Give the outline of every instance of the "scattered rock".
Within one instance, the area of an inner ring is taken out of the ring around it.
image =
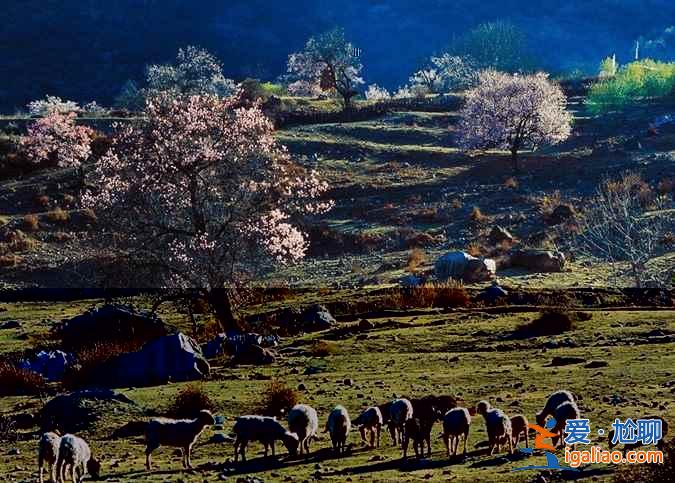
[[[57,396],[47,402],[38,414],[39,425],[42,431],[60,430],[62,434],[83,431],[88,429],[107,414],[123,412],[127,413],[130,417],[135,415],[140,418],[145,416],[143,412],[133,401],[123,394],[107,389],[98,389],[94,390],[85,390]]]
[[[22,360],[19,365],[22,368],[27,369],[40,374],[49,381],[57,381],[62,380],[67,368],[73,364],[73,356],[60,350],[54,351],[41,351],[35,355],[31,360]]]
[[[456,279],[471,283],[491,280],[495,277],[496,271],[496,264],[494,260],[488,259],[480,259],[472,256],[464,252],[449,252],[438,259],[435,264],[435,274],[437,279],[441,280]]]
[[[249,346],[255,345],[266,348],[269,347],[275,347],[279,344],[280,338],[275,335],[264,336],[254,333],[246,333],[235,332],[231,333],[223,333],[219,334],[207,343],[201,346],[203,355],[208,359],[216,357],[222,354],[231,354],[235,355],[242,350],[247,350]]]
[[[606,367],[608,366],[608,362],[603,360],[594,360],[589,362],[583,367],[591,369],[592,368],[597,368]]]
[[[567,365],[578,364],[586,362],[586,359],[578,357],[556,356],[551,361],[550,366],[562,366]]]
[[[301,383],[300,383],[297,388],[297,390],[301,391],[305,391],[306,389],[306,388],[305,384]]]
[[[510,265],[514,267],[520,267],[535,272],[561,272],[564,268],[566,260],[563,252],[531,249],[526,250],[517,250],[510,255]]]
[[[16,320],[10,320],[0,324],[0,330],[9,329],[18,329],[22,327],[22,323],[20,321]]]
[[[221,433],[214,433],[208,442],[217,444],[226,443],[233,443],[235,439],[228,435]]]
[[[327,308],[323,305],[315,304],[303,311],[301,317],[303,325],[303,330],[308,333],[327,330],[333,327],[336,323],[336,321]]]
[[[138,352],[124,353],[103,364],[97,377],[97,381],[110,387],[148,386],[165,384],[169,382],[176,382],[196,380],[206,378],[210,373],[210,366],[202,354],[199,346],[196,341],[182,333],[162,337],[146,343]]]
[[[8,455],[13,456],[17,456],[21,454],[21,452],[19,448],[13,447],[15,448],[11,448],[8,452]]]
[[[358,328],[360,331],[364,331],[371,330],[375,328],[375,325],[371,322],[366,319],[361,319],[359,322]]]
[[[478,300],[488,303],[494,303],[504,298],[508,297],[508,291],[502,288],[497,281],[494,281],[492,285],[481,292],[478,296]]]
[[[399,280],[399,285],[404,288],[413,288],[422,286],[424,282],[423,278],[411,274],[403,277]]]
[[[353,386],[353,380],[350,378],[348,378],[343,381],[344,385],[349,386],[349,387]]]
[[[277,355],[274,350],[255,345],[250,345],[241,348],[234,356],[232,360],[233,364],[252,365],[265,365],[272,364],[276,361]]]

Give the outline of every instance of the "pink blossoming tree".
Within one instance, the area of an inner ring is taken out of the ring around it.
[[[357,86],[365,83],[360,76],[363,67],[359,60],[358,50],[346,39],[343,29],[335,29],[308,40],[303,51],[291,54],[288,61],[288,72],[299,80],[303,80],[311,85],[318,86],[324,91],[336,91],[343,99],[344,109],[350,109],[352,98],[358,94]]]
[[[465,104],[460,114],[459,135],[461,147],[468,149],[508,149],[511,155],[514,171],[518,172],[518,152],[523,149],[536,149],[542,146],[557,144],[567,139],[571,133],[571,115],[566,108],[566,98],[560,87],[548,79],[547,75],[541,73],[533,75],[514,75],[488,70],[479,74],[479,83],[477,87],[468,91]]]
[[[27,134],[21,138],[20,143],[23,152],[30,161],[36,164],[43,164],[63,168],[81,168],[81,164],[91,155],[91,142],[93,138],[94,132],[90,127],[76,125],[75,121],[77,117],[75,113],[66,113],[52,112],[30,124],[27,129]]]
[[[299,216],[325,212],[333,205],[319,199],[328,187],[314,172],[306,171],[292,161],[284,147],[278,145],[273,135],[273,125],[257,106],[250,108],[238,107],[236,98],[220,99],[215,96],[176,97],[169,94],[161,94],[147,102],[146,119],[141,125],[121,127],[114,137],[112,149],[100,161],[93,175],[98,190],[84,195],[84,204],[95,209],[123,238],[132,257],[144,271],[150,284],[156,286],[198,290],[206,297],[224,328],[237,327],[229,294],[244,284],[255,272],[302,259],[308,247],[307,238],[294,222]]]

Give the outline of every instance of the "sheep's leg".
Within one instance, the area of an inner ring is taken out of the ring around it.
[[[529,448],[529,437],[528,430],[526,427],[525,432],[525,442],[526,448]]]
[[[43,463],[40,457],[39,464],[39,482],[42,483],[44,482],[43,475]]]
[[[235,440],[234,445],[234,462],[236,463],[238,462],[239,452],[239,447],[240,441],[238,436]]]
[[[377,437],[377,445],[378,449],[380,447],[380,443],[381,431],[382,425],[378,423],[376,427]],[[372,445],[372,438],[371,440],[371,447]]]
[[[403,441],[402,445],[403,449],[403,459],[406,459],[407,457],[407,451],[409,442],[408,438],[404,438]]]
[[[187,468],[192,469],[193,467],[191,461],[191,451],[192,447],[190,444],[184,451],[185,455],[186,453],[186,458]]]
[[[263,443],[264,451],[264,457],[267,458],[268,456],[268,452],[269,448],[268,447],[268,443],[266,442]]]
[[[275,442],[273,439],[271,443],[271,449],[272,455],[274,458],[275,454]]]
[[[450,437],[448,434],[444,433],[442,436],[442,438],[444,445],[446,448],[446,457],[449,458],[450,456]]]
[[[426,438],[428,454],[429,459],[430,458],[432,453],[431,448],[431,435],[429,434]]]
[[[72,483],[78,483],[77,470],[77,465],[73,464],[72,466],[71,464],[71,477]]]
[[[151,454],[156,448],[157,450],[157,446],[153,445],[149,445],[147,446],[146,447],[146,468],[147,470],[151,470],[152,462]]]
[[[468,428],[466,432],[464,435],[464,444],[463,453],[465,457],[467,453],[467,442],[469,434],[469,430]]]

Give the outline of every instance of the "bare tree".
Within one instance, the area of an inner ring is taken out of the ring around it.
[[[594,259],[609,263],[621,274],[629,274],[637,287],[654,286],[663,286],[670,283],[668,274],[648,269],[647,263],[662,253],[665,247],[663,241],[673,223],[673,217],[665,211],[667,201],[665,197],[656,195],[638,174],[626,173],[621,180],[605,180],[598,189],[580,225],[580,232],[577,238],[577,244],[581,253]]]

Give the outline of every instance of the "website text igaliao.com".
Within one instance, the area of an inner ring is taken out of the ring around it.
[[[632,450],[624,452],[616,450],[606,450],[599,446],[593,446],[585,450],[573,450],[569,448],[565,448],[565,461],[571,468],[576,468],[583,464],[663,464],[664,460],[663,452],[659,450]]]

